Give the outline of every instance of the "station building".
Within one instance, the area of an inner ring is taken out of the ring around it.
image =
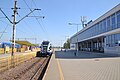
[[[94,21],[89,22],[84,28],[75,34],[70,38],[71,50],[74,47],[80,51],[92,51],[106,53],[113,53],[120,54],[120,4],[119,4],[104,14]]]

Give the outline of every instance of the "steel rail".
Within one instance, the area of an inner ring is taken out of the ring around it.
[[[42,71],[47,63],[47,62],[49,59],[49,57],[47,57],[42,63],[42,65],[41,63],[38,69],[37,69],[35,73],[31,78],[30,80],[38,80],[42,72]]]

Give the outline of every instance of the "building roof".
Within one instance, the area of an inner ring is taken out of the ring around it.
[[[105,13],[101,16],[95,20],[93,21],[81,30],[74,34],[70,39],[77,36],[78,35],[91,27],[105,18],[106,18],[116,12],[116,11],[120,10],[120,3],[114,7],[110,10]]]
[[[15,41],[15,43],[22,45],[32,46],[36,46],[36,44],[33,44],[28,41]]]

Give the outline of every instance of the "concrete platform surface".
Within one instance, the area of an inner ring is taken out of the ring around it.
[[[120,57],[118,56],[114,56],[104,55],[101,53],[96,54],[94,53],[79,52],[75,57],[74,52],[75,51],[71,51],[63,52],[59,51],[54,54],[53,54],[50,62],[49,67],[48,67],[43,79],[44,80],[120,80]]]
[[[27,52],[15,52],[14,55],[19,55],[23,54],[24,55],[28,54],[32,52],[36,52],[34,51],[31,51]],[[5,54],[0,54],[0,58],[4,58],[12,56],[11,55],[11,53],[7,53]]]

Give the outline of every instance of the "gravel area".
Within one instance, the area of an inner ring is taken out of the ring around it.
[[[14,68],[12,68],[2,73],[0,73],[0,80],[30,80],[31,76],[33,76],[33,75],[36,71],[41,64],[42,66],[42,64],[45,59],[46,58],[41,58],[38,57],[34,58],[30,60],[26,61],[23,63],[22,63]]]

